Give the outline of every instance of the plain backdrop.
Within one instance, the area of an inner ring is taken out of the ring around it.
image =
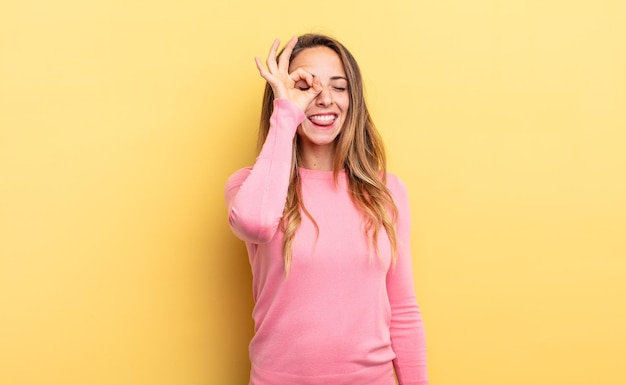
[[[151,1],[3,0],[0,6],[0,383],[8,385],[142,385],[247,384],[249,365],[246,347],[252,334],[251,276],[244,246],[229,231],[223,197],[224,180],[237,169],[253,163],[263,84],[252,57],[265,57],[272,40],[309,32],[329,33],[345,43],[361,64],[372,114],[385,140],[391,170],[408,184],[412,206],[414,270],[417,294],[426,322],[431,383],[438,385],[553,385],[624,384],[623,355],[626,348],[626,112],[626,2],[619,0],[571,1],[560,0],[320,1],[315,2],[163,0]]]

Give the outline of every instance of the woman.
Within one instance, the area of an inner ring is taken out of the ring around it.
[[[228,179],[225,193],[231,229],[246,244],[253,275],[255,334],[250,344],[251,385],[394,385],[394,369],[401,385],[427,385],[424,329],[414,292],[410,250],[410,215],[406,187],[397,177],[386,173],[383,146],[365,104],[361,74],[356,61],[344,46],[332,38],[321,35],[305,35],[291,40],[277,58],[278,40],[272,45],[265,66],[255,57],[259,73],[267,82],[263,103],[259,135],[260,153],[253,167],[239,170]]]

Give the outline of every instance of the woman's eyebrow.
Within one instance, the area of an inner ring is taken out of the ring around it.
[[[339,75],[335,75],[330,77],[330,80],[343,80],[348,81],[347,77]],[[309,73],[314,77],[317,77],[317,75],[313,73]]]

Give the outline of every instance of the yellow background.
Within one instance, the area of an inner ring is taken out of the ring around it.
[[[252,333],[250,272],[243,245],[228,230],[222,192],[228,174],[254,161],[256,132],[263,84],[255,69],[253,56],[265,56],[271,40],[313,31],[333,34],[347,45],[362,65],[371,109],[388,147],[391,170],[408,184],[412,205],[416,288],[427,326],[430,378],[434,385],[625,384],[624,355],[626,346],[626,2],[620,0],[570,1],[486,0],[339,2],[157,0],[153,1],[2,0],[0,12],[0,384],[146,384],[155,385],[246,384],[248,375],[247,344]]]

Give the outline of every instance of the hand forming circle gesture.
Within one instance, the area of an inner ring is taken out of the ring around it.
[[[293,37],[285,47],[280,57],[276,58],[280,42],[277,38],[271,46],[266,63],[268,68],[266,69],[259,58],[255,56],[255,61],[260,74],[269,84],[273,91],[275,98],[281,98],[288,99],[295,103],[304,111],[310,103],[322,90],[322,86],[320,80],[310,73],[300,68],[290,73],[289,72],[289,59],[294,48],[297,42],[297,37]],[[297,87],[296,84],[306,82],[307,87]]]

